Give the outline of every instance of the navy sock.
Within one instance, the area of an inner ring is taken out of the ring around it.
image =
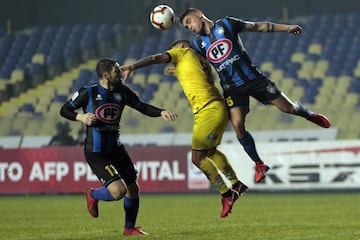
[[[91,193],[91,197],[95,198],[94,199],[106,201],[113,201],[114,199],[109,190],[105,187],[101,187],[101,188],[94,189]]]
[[[124,201],[125,219],[125,228],[128,229],[134,228],[135,226],[136,221],[139,207],[139,198],[133,199],[128,198],[125,196],[123,200]]]
[[[242,145],[244,149],[251,159],[255,162],[261,161],[256,149],[255,142],[250,132],[246,131],[245,134],[246,135],[242,138],[238,138],[239,141],[241,145]]]

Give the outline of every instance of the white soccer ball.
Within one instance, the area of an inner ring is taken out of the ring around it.
[[[158,5],[151,11],[150,16],[150,21],[153,26],[157,29],[161,30],[165,30],[170,28],[174,25],[175,21],[175,14],[172,8],[167,5]]]

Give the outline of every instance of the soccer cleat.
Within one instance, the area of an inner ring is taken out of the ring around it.
[[[135,235],[139,235],[143,236],[146,235],[150,235],[139,228],[141,227],[133,227],[135,228],[128,229],[124,228],[123,235],[128,236]]]
[[[91,198],[91,193],[94,189],[89,187],[85,189],[85,195],[87,203],[87,208],[89,212],[94,218],[98,217],[98,200],[97,200],[92,197]]]
[[[299,102],[296,102],[297,106],[299,107],[300,111],[304,113],[306,118],[308,120],[324,128],[329,128],[331,125],[327,117],[321,114],[315,113],[311,111],[304,106]]]
[[[255,182],[258,183],[264,179],[266,175],[266,172],[271,168],[263,163],[258,163],[257,165],[256,163],[255,170]]]
[[[243,193],[244,193],[248,190],[248,186],[243,183],[239,181],[238,186],[231,188],[234,190],[237,192],[238,192],[239,196],[243,195]]]
[[[223,197],[222,200],[222,208],[223,206],[221,213],[221,218],[227,217],[230,212],[231,212],[233,205],[235,202],[239,197],[239,193],[237,191],[233,190],[230,191],[232,192],[231,196],[227,197]]]
[[[306,119],[324,128],[328,128],[332,125],[331,124],[326,116],[324,116],[324,115],[312,112],[310,115],[310,117]]]

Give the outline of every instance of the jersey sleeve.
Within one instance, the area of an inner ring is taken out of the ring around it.
[[[170,59],[170,61],[173,65],[174,64],[178,63],[181,58],[186,52],[188,48],[172,48],[174,49],[170,49],[165,52],[170,56],[171,61]]]
[[[76,109],[83,107],[87,104],[89,97],[88,91],[87,91],[86,87],[84,87],[74,93],[69,101],[72,106]]]
[[[234,30],[236,32],[240,32],[244,31],[245,27],[246,27],[246,21],[243,20],[238,18],[232,17],[227,17],[227,19]]]
[[[152,117],[157,117],[161,116],[161,113],[162,109],[156,107],[143,102],[139,98],[134,92],[127,87],[123,85],[123,89],[126,100],[126,105],[127,105],[135,109],[145,115]]]
[[[73,94],[72,98],[65,102],[65,104],[61,107],[60,111],[60,115],[67,119],[75,121],[76,119],[77,112],[75,112],[75,110],[86,105],[88,100],[88,92],[86,88],[84,86],[83,88],[77,91]]]

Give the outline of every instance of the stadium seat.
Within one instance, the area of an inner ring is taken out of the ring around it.
[[[341,114],[350,113],[356,117],[360,110],[359,93],[360,62],[358,53],[360,49],[360,32],[355,30],[360,21],[358,13],[340,14],[328,14],[312,15],[304,18],[303,24],[305,30],[301,38],[291,37],[285,34],[243,34],[242,38],[253,61],[268,76],[293,100],[301,100],[312,109],[322,110],[329,114],[329,118],[334,120],[333,126],[341,128],[341,124],[351,124],[360,133],[360,127],[347,119],[340,117],[334,106],[344,105]],[[98,78],[94,70],[99,52],[106,52],[112,44],[120,50],[126,40],[123,23],[101,23],[97,24],[86,23],[72,25],[62,24],[58,26],[36,26],[28,31],[2,35],[0,43],[0,116],[2,120],[6,114],[11,115],[11,119],[19,114],[30,114],[19,110],[27,103],[33,105],[33,117],[40,112],[45,116],[38,121],[46,121],[58,115],[60,104],[71,96],[72,92],[86,84],[97,82]],[[171,107],[181,112],[181,120],[174,124],[165,125],[160,121],[154,121],[155,131],[191,131],[192,123],[191,109],[176,78],[171,76],[164,76],[164,65],[158,64],[137,70],[127,83],[142,99],[160,106]],[[129,44],[129,48],[123,51],[109,53],[122,64],[128,64],[141,57],[167,49],[175,39],[182,38],[191,39],[193,34],[182,28],[175,28],[168,31],[152,33],[148,35],[144,32],[143,43],[136,42]],[[286,128],[291,129],[315,127],[302,119],[284,116],[278,111],[267,109],[256,101],[250,101],[251,113],[254,117],[248,122],[250,128],[263,129]],[[36,124],[30,121],[24,132],[28,134],[49,134],[53,132],[54,125],[46,125],[36,133]],[[124,130],[133,133],[151,130],[146,128],[148,119],[140,117],[138,125]],[[354,132],[344,130],[339,133],[339,138],[356,137]],[[20,123],[17,126],[0,134],[14,134],[20,132]],[[261,117],[269,117],[269,125],[260,123]],[[6,95],[15,90],[18,94],[9,99]],[[130,117],[138,118],[141,114],[130,111]],[[219,86],[219,80],[215,74],[215,83]],[[91,61],[85,61],[84,56],[89,56]],[[328,31],[328,25],[332,25],[332,31]],[[91,47],[91,52],[83,53]],[[78,124],[72,131],[76,133]],[[27,91],[28,86],[33,90]],[[126,114],[122,117],[126,120]],[[190,118],[185,120],[183,116]]]

